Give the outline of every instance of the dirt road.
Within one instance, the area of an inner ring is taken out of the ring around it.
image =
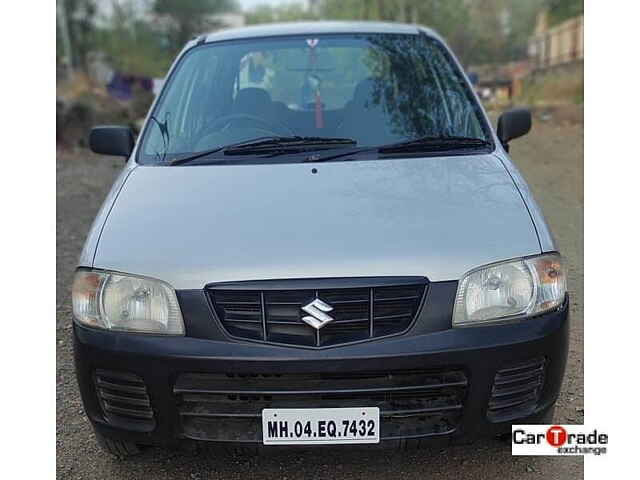
[[[105,455],[96,445],[91,428],[83,412],[73,370],[70,301],[69,289],[75,264],[92,219],[121,165],[121,161],[80,152],[74,154],[59,154],[57,161],[57,403],[57,468],[59,478],[90,479],[190,479],[274,478],[285,479],[319,478],[374,479],[392,478],[413,479],[474,479],[549,478],[566,479],[583,477],[582,458],[512,457],[509,446],[496,440],[445,449],[433,449],[407,453],[377,450],[364,452],[341,449],[267,453],[259,456],[245,455],[209,460],[195,454],[151,449],[134,459],[122,462]],[[583,423],[583,188],[583,132],[581,124],[563,125],[553,120],[535,123],[532,134],[513,143],[512,155],[525,175],[544,210],[568,263],[571,298],[572,330],[567,372],[555,416],[557,423]]]

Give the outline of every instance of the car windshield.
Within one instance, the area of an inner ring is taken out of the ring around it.
[[[489,131],[479,106],[460,70],[441,43],[425,35],[367,34],[296,36],[240,40],[198,45],[187,52],[172,73],[144,131],[138,161],[144,164],[167,164],[178,159],[240,143],[275,137],[313,137],[315,148],[322,148],[322,138],[334,138],[331,149],[374,147],[425,138],[461,137],[490,142]],[[348,145],[335,145],[335,139],[354,140]],[[234,155],[232,161],[242,162],[243,155]]]

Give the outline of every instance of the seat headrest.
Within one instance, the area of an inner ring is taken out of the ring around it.
[[[234,113],[250,113],[263,111],[272,106],[272,101],[269,94],[266,90],[259,88],[252,87],[248,88],[245,88],[239,91],[234,102]]]

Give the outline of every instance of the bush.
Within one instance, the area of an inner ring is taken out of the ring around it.
[[[56,138],[58,146],[65,148],[86,147],[89,131],[93,126],[101,124],[110,124],[127,125],[136,129],[140,119],[145,116],[153,99],[153,94],[141,88],[134,87],[132,100],[127,102],[121,102],[109,96],[105,88],[92,86],[84,75],[77,75],[73,79],[59,86],[56,102]]]
[[[557,104],[575,104],[582,105],[584,98],[584,75],[582,63],[573,65],[558,67],[546,72],[541,72],[533,74],[524,82],[522,93],[517,100],[520,103],[532,105]]]

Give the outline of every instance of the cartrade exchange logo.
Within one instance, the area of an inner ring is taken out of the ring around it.
[[[588,429],[581,425],[512,425],[512,455],[566,455],[575,456],[588,454],[593,455],[601,455],[607,453],[608,435],[596,429]]]

